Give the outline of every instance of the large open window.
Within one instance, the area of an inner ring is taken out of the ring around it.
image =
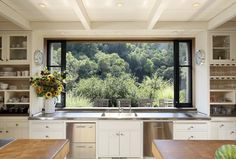
[[[68,107],[92,107],[100,106],[113,107],[117,106],[118,101],[127,106],[128,105],[143,107],[143,106],[176,107],[192,107],[192,55],[191,41],[104,41],[83,41],[47,40],[47,66],[50,70],[67,71],[67,83],[65,87],[65,92],[60,98],[57,106]]]

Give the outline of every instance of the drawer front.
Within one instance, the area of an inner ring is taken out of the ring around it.
[[[217,127],[221,129],[234,129],[236,126],[236,122],[219,122],[218,124],[217,122]]]
[[[41,131],[39,132],[46,131],[64,131],[64,124],[62,122],[58,123],[50,123],[44,122],[46,123],[32,123],[31,126],[31,130],[34,131]]]
[[[96,151],[95,144],[78,143],[72,143],[71,146],[71,151],[69,157],[69,158],[78,159],[95,159],[96,157]]]
[[[193,132],[185,131],[187,132],[181,131],[179,132],[175,132],[174,135],[174,139],[177,140],[206,140],[208,139],[208,135],[207,132]]]
[[[198,123],[200,124],[192,123],[182,123],[184,124],[177,123],[179,124],[174,124],[174,130],[181,131],[206,131],[208,130],[207,125],[208,124],[201,123],[203,124]]]
[[[15,122],[11,121],[6,123],[6,127],[11,128],[18,128],[16,127],[23,128],[27,128],[28,126],[28,122]]]
[[[62,139],[66,138],[64,137],[64,133],[59,133],[61,132],[57,133],[59,132],[32,132],[31,134],[31,138],[34,139]]]
[[[72,142],[95,142],[96,140],[96,131],[95,124],[91,124],[80,123],[76,124],[73,124],[72,129],[70,132],[72,133],[71,136]]]

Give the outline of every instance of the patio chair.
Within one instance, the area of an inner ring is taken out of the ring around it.
[[[94,102],[94,107],[108,107],[109,105],[109,99],[95,99]]]

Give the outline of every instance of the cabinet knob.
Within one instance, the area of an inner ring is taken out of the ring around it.
[[[187,129],[189,130],[195,127],[191,126]]]
[[[4,61],[1,57],[0,60],[0,61]]]
[[[48,138],[50,136],[47,135],[44,137]]]
[[[0,133],[3,133],[3,131],[0,131]]]
[[[49,126],[46,126],[46,128],[49,128]]]
[[[234,61],[234,59],[231,60]]]
[[[121,135],[119,134],[121,133],[116,133],[117,136]]]
[[[9,61],[7,58],[6,61]]]
[[[231,131],[230,135],[231,133],[231,135],[235,133],[234,131]]]
[[[224,127],[224,124],[222,124],[221,123],[220,128]]]
[[[122,133],[119,134],[122,136],[124,136],[124,134]]]
[[[188,140],[193,139],[193,136],[190,136],[188,139]]]
[[[8,133],[8,131],[5,132]]]
[[[16,124],[16,126],[19,126],[19,124]]]

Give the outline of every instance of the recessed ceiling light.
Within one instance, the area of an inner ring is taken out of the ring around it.
[[[122,2],[117,2],[116,5],[117,7],[121,7],[125,4]]]
[[[198,2],[196,2],[191,5],[195,8],[196,8],[200,7],[200,3]]]
[[[39,3],[39,6],[42,8],[46,8],[48,6],[44,3]]]

